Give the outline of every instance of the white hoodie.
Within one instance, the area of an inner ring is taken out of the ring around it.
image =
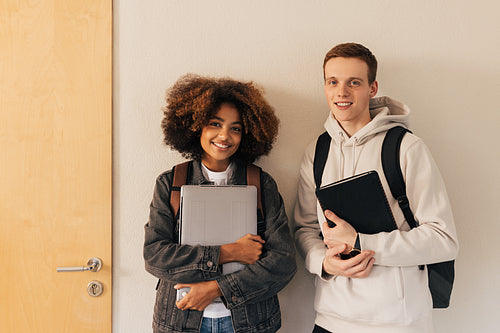
[[[386,131],[395,126],[409,127],[409,110],[407,106],[388,97],[370,99],[371,121],[350,138],[335,119],[330,115],[324,125],[332,140],[322,180],[323,185],[370,170],[377,170],[398,226],[398,230],[371,235],[360,234],[361,249],[375,251],[375,263],[369,276],[361,280],[336,276],[330,279],[322,279],[321,274],[326,248],[319,235],[320,227],[325,219],[315,195],[315,184],[313,172],[313,163],[316,140],[310,144],[305,153],[302,161],[298,186],[298,197],[294,213],[293,226],[297,248],[305,259],[305,266],[311,273],[316,274],[316,289],[315,298],[316,324],[334,333],[353,332],[359,333],[366,332],[432,332],[432,300],[428,288],[427,271],[418,269],[418,264],[426,264],[456,259],[458,244],[454,222],[444,183],[437,167],[429,151],[421,139],[409,133],[404,136],[401,146],[400,161],[411,209],[419,226],[411,231],[397,202],[392,196],[381,165],[381,148]]]

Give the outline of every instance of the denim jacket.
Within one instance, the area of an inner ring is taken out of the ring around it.
[[[158,285],[153,320],[153,332],[199,332],[203,313],[195,310],[180,311],[175,305],[176,293],[173,287],[176,283],[192,283],[211,280],[216,280],[223,295],[221,299],[230,311],[235,332],[256,333],[276,332],[281,326],[281,315],[277,294],[291,279],[296,272],[295,251],[282,198],[275,182],[269,174],[262,172],[261,179],[261,195],[266,227],[262,257],[255,264],[247,265],[243,270],[222,276],[219,264],[220,246],[191,246],[178,244],[178,223],[174,217],[170,207],[170,192],[173,175],[172,170],[162,174],[157,178],[153,198],[150,207],[149,221],[145,227],[144,257],[146,270],[160,279]],[[194,161],[187,178],[187,184],[204,184],[209,182],[204,178],[199,161]],[[237,160],[235,170],[227,184],[246,185],[246,166]]]

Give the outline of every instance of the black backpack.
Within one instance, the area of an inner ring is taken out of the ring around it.
[[[388,130],[383,142],[381,155],[383,170],[393,196],[397,201],[407,221],[411,228],[417,227],[417,223],[411,210],[409,205],[409,201],[406,195],[406,187],[400,165],[400,145],[403,137],[409,130],[400,126]],[[429,286],[432,297],[434,308],[446,308],[449,306],[450,298],[454,280],[454,260],[450,261],[442,262],[427,265]],[[313,169],[317,189],[321,186],[322,177],[329,150],[331,139],[330,135],[326,131],[318,137],[314,158]],[[423,265],[419,265],[420,269],[424,269]]]

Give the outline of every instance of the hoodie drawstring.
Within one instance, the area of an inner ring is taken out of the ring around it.
[[[352,175],[350,176],[354,176],[355,174],[356,156],[356,148],[357,140],[358,140],[355,136],[353,144],[352,165]]]
[[[348,177],[345,176],[344,163],[345,159],[343,153],[343,145],[345,141],[345,138],[343,133],[342,132],[338,132],[340,140],[339,139],[338,150],[338,173],[339,171],[338,179],[343,179]],[[356,146],[358,141],[358,137],[353,137],[352,144],[353,144],[352,149],[352,162],[351,175],[349,176],[354,176],[355,174],[356,164],[357,160],[356,151]]]
[[[338,146],[339,153],[338,155],[339,157],[338,162],[339,160],[339,165],[338,170],[339,174],[338,179],[343,179],[344,172],[343,171],[343,162],[344,158],[343,153],[343,149],[342,151],[344,141],[344,137],[341,132],[339,132],[340,142],[340,143]]]

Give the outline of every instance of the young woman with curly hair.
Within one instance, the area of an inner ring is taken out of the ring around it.
[[[261,199],[263,207],[265,231],[262,235],[246,235],[233,243],[216,246],[194,246],[178,244],[178,221],[170,206],[173,170],[161,174],[157,179],[148,222],[145,227],[144,257],[147,271],[159,278],[153,321],[154,332],[253,332],[258,333],[275,332],[281,327],[281,316],[277,294],[292,278],[296,270],[295,253],[282,198],[272,177],[266,172],[261,172]],[[162,125],[165,143],[191,161],[186,184],[246,185],[246,167],[260,156],[268,154],[276,137],[279,123],[273,109],[263,97],[263,92],[251,82],[241,82],[228,78],[203,77],[190,74],[182,77],[168,90]],[[229,262],[240,262],[247,266],[242,270],[222,275],[221,265]],[[181,301],[176,301],[176,290],[187,286],[191,289]],[[195,283],[181,283],[187,281]]]

